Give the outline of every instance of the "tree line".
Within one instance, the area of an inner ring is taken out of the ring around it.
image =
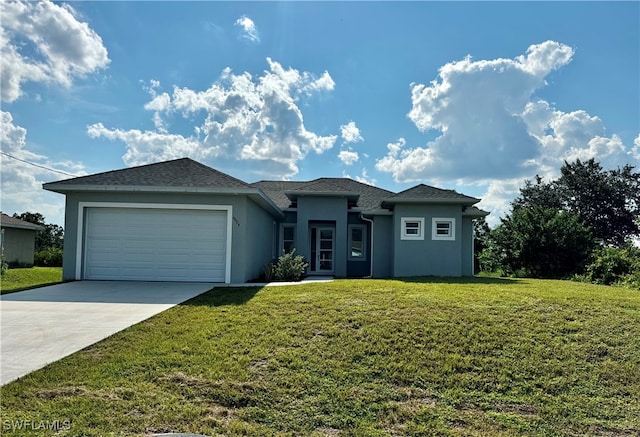
[[[496,228],[490,229],[484,220],[476,223],[476,239],[479,267],[485,271],[497,272],[506,276],[523,276],[541,278],[575,278],[597,283],[629,285],[640,289],[640,250],[634,243],[640,236],[640,174],[630,165],[607,171],[593,159],[586,161],[565,162],[561,169],[559,178],[547,182],[537,175],[534,181],[527,180],[511,206],[511,212],[504,217]]]

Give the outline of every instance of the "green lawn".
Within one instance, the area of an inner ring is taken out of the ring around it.
[[[339,280],[331,283],[265,288],[218,289],[187,302],[2,388],[3,435],[12,435],[6,424],[18,420],[71,422],[59,435],[140,435],[167,432],[198,433],[210,435],[415,436],[434,435],[525,436],[628,436],[640,434],[640,292],[573,282],[514,279],[480,278],[467,280]]]
[[[7,270],[0,280],[0,290],[2,294],[33,288],[40,286],[62,282],[62,268],[58,267],[33,267],[31,268],[17,268]]]

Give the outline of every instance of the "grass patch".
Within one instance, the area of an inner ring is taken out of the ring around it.
[[[215,289],[2,388],[2,421],[72,421],[59,435],[138,435],[167,432],[198,433],[209,435],[289,436],[486,435],[510,436],[639,435],[640,426],[640,292],[573,282],[488,278],[465,280],[414,279],[406,281],[350,280],[287,287]]]
[[[58,267],[33,267],[31,268],[20,268],[8,269],[0,279],[0,290],[1,294],[24,290],[62,282],[62,268]]]

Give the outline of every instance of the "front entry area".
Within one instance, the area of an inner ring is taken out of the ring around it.
[[[335,227],[325,226],[312,226],[310,230],[310,246],[311,250],[310,265],[310,273],[318,275],[329,275],[334,274],[334,258],[335,236]]]

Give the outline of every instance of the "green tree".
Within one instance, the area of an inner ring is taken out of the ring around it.
[[[562,193],[563,204],[566,209],[579,215],[582,221],[590,227],[595,238],[602,240],[607,245],[611,245],[622,248],[631,237],[640,235],[640,227],[637,222],[640,214],[640,173],[633,171],[634,167],[627,165],[616,170],[606,171],[594,159],[584,162],[578,160],[574,163],[566,163],[561,169],[561,175],[557,183]]]
[[[63,248],[64,229],[60,226],[55,224],[49,224],[45,222],[45,217],[40,213],[25,212],[21,214],[14,214],[13,217],[35,224],[42,226],[44,229],[36,233],[35,246],[35,252],[39,252],[51,248]]]
[[[577,214],[567,211],[537,206],[517,207],[489,235],[486,249],[482,252],[481,263],[485,269],[498,271],[506,275],[514,274],[535,277],[557,278],[571,275],[582,271],[594,246],[594,240],[589,230],[582,222]]]
[[[535,182],[527,181],[521,190],[520,195],[513,203],[513,208],[522,208],[539,207],[563,210],[575,213],[591,230],[594,237],[609,246],[623,247],[632,237],[640,235],[640,173],[633,171],[634,167],[628,165],[614,170],[606,171],[593,159],[584,162],[577,160],[573,163],[565,162],[561,169],[561,176],[556,180],[545,182],[537,175]]]

